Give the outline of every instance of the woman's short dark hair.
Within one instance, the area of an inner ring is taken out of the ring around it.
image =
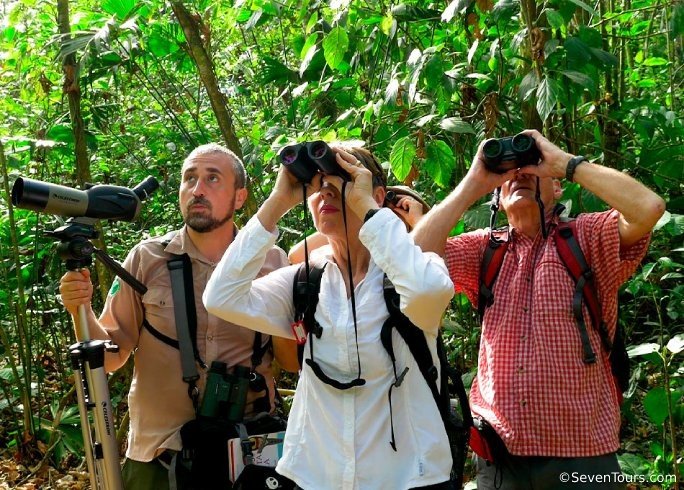
[[[375,187],[380,186],[384,188],[387,186],[387,180],[381,165],[373,154],[368,149],[361,147],[352,147],[345,150],[357,158],[366,168],[370,170],[373,176],[373,183]]]

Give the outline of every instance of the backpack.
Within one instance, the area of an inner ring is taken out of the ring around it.
[[[394,387],[399,387],[409,367],[397,375],[396,360],[392,343],[392,329],[396,329],[407,345],[429,387],[437,406],[449,440],[453,463],[450,481],[455,488],[461,488],[470,430],[473,423],[467,396],[459,370],[449,366],[441,336],[437,335],[437,353],[440,363],[440,371],[435,365],[424,332],[413,324],[400,310],[400,297],[391,281],[385,275],[383,284],[384,298],[390,315],[381,328],[381,342],[392,362],[395,379]],[[295,324],[303,322],[307,332],[308,343],[312,341],[309,335],[320,337],[321,329],[314,317],[318,302],[322,276],[325,265],[313,264],[308,271],[305,263],[301,264],[295,276],[293,287],[293,297],[295,309]],[[451,407],[451,392],[457,397],[461,411],[460,417]],[[304,343],[298,343],[298,355],[302,367]],[[440,387],[436,386],[439,373]],[[391,446],[396,449],[392,440]]]
[[[601,308],[596,290],[593,273],[576,239],[577,231],[576,220],[560,220],[553,237],[560,259],[575,282],[575,289],[572,302],[572,309],[580,334],[583,351],[583,361],[587,364],[596,363],[596,356],[591,346],[582,311],[583,302],[587,305],[593,327],[599,332],[602,344],[608,353],[614,381],[620,402],[622,401],[622,394],[628,390],[630,374],[628,357],[622,327],[617,325],[615,335],[611,342],[607,328],[602,319]],[[493,286],[498,276],[509,242],[506,235],[503,239],[497,236],[500,230],[492,231],[483,256],[480,273],[480,282],[478,294],[478,314],[482,323],[486,308],[494,303]]]

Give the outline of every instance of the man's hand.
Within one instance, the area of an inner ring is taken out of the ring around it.
[[[59,287],[62,303],[70,314],[76,315],[79,305],[89,305],[91,301],[93,292],[93,287],[90,278],[90,272],[87,268],[79,271],[69,271],[61,277]]]
[[[513,168],[502,174],[491,172],[486,166],[483,150],[485,139],[480,144],[469,170],[462,182],[463,185],[467,186],[473,202],[486,195],[492,192],[497,188],[501,186],[507,181],[513,179],[516,175],[519,169]]]
[[[564,178],[567,165],[573,155],[564,151],[552,143],[540,133],[536,130],[526,130],[521,133],[526,134],[533,138],[541,154],[541,160],[538,166],[531,165],[523,167],[519,169],[520,173],[535,175],[541,177],[549,177],[559,179]]]

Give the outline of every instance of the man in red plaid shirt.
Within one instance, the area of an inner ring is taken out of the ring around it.
[[[552,238],[558,219],[552,208],[561,195],[561,177],[576,182],[612,207],[606,212],[583,214],[577,218],[577,241],[592,269],[603,318],[611,339],[616,330],[618,288],[635,271],[646,252],[651,230],[666,209],[663,199],[625,173],[592,163],[561,150],[536,131],[527,130],[541,152],[540,164],[516,168],[499,175],[486,169],[481,144],[469,172],[450,195],[423,218],[414,231],[416,242],[425,250],[443,254],[457,292],[464,292],[473,304],[477,304],[482,258],[490,236],[488,228],[446,239],[449,233],[470,205],[500,186],[500,208],[506,213],[509,224],[509,245],[493,289],[494,301],[484,314],[477,372],[469,397],[474,416],[487,422],[508,449],[492,464],[477,456],[478,489],[555,489],[567,482],[574,488],[624,488],[615,453],[619,446],[620,409],[608,355],[590,321],[587,308],[583,306],[589,338],[598,361],[590,365],[583,362],[581,337],[571,308],[575,282],[565,269]],[[539,205],[535,197],[538,188],[546,225],[541,224]],[[548,229],[548,238],[541,232]]]

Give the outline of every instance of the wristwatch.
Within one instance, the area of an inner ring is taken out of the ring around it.
[[[565,177],[567,181],[573,182],[574,181],[573,177],[577,166],[583,162],[587,161],[586,157],[580,155],[571,158],[568,163],[566,169],[566,173]]]

